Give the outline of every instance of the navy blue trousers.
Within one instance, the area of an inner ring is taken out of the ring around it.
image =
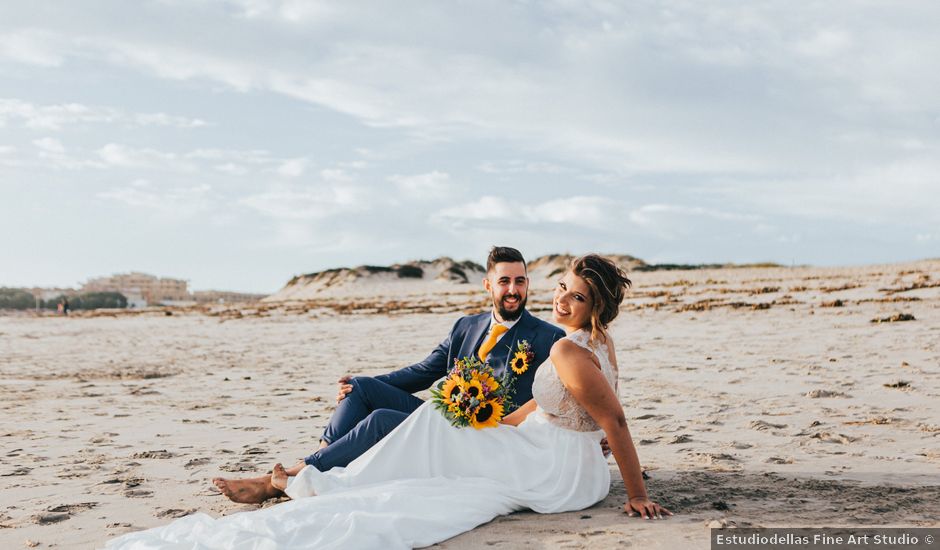
[[[335,467],[344,467],[371,447],[394,429],[422,404],[422,400],[400,389],[370,377],[353,377],[349,383],[354,387],[338,405],[330,419],[321,439],[329,445],[304,458],[305,463],[323,472]]]

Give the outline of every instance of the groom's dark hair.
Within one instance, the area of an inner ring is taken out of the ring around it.
[[[509,247],[493,246],[490,251],[487,260],[486,270],[489,274],[497,263],[510,262],[508,263],[520,262],[525,265],[525,261],[521,252],[514,248]]]

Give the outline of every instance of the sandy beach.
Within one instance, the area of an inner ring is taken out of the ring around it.
[[[550,516],[518,512],[438,545],[442,548],[708,548],[709,526],[940,526],[940,260],[846,268],[749,268],[631,273],[635,288],[612,327],[620,364],[620,397],[644,467],[650,494],[678,514],[665,522],[633,520],[620,511],[626,496],[611,458],[612,489],[607,499],[585,511]],[[156,309],[134,314],[101,312],[66,317],[0,316],[0,548],[97,548],[118,534],[163,524],[196,510],[222,516],[255,508],[229,502],[208,482],[213,476],[255,476],[278,461],[288,463],[312,451],[335,404],[335,379],[344,374],[378,375],[421,359],[441,340],[461,313],[480,311],[486,304],[478,285],[427,284],[423,286],[359,288],[356,293],[297,302],[267,302],[253,306]],[[550,279],[534,280],[528,309],[550,321]]]

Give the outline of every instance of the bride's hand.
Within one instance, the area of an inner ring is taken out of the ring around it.
[[[671,511],[650,500],[646,497],[633,497],[624,506],[624,510],[630,517],[639,516],[645,519],[661,519],[663,515],[669,516],[673,515]]]

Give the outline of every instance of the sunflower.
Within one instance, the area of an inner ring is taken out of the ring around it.
[[[502,417],[504,410],[503,404],[498,400],[494,399],[490,399],[480,405],[474,413],[469,418],[470,425],[479,430],[480,429],[491,427],[496,427]]]
[[[479,375],[473,375],[470,380],[465,382],[462,386],[463,393],[466,399],[475,399],[479,401],[483,401],[483,387]]]
[[[510,361],[510,367],[518,376],[526,372],[529,366],[528,355],[525,351],[517,351]]]
[[[475,379],[479,380],[483,389],[484,396],[487,397],[501,387],[499,383],[491,374],[484,372],[478,375]]]
[[[460,395],[463,391],[463,387],[466,382],[463,378],[456,374],[454,374],[445,381],[441,390],[444,401],[452,411],[455,411],[460,399]]]

